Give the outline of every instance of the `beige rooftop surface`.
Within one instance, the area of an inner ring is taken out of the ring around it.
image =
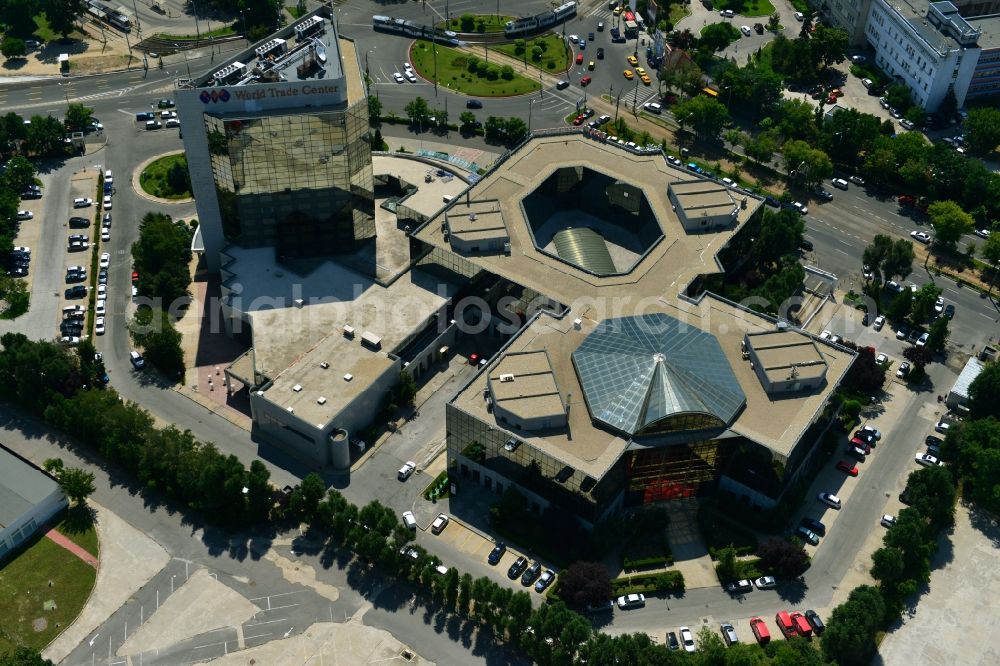
[[[773,331],[768,333],[749,336],[750,343],[763,369],[773,381],[782,381],[789,378],[789,373],[793,365],[798,376],[804,379],[820,377],[826,372],[826,360],[818,345],[811,338],[794,331]]]
[[[436,214],[445,206],[444,197],[449,196],[455,197],[467,187],[467,182],[457,176],[449,180],[436,176],[437,169],[443,168],[457,175],[458,171],[451,171],[448,167],[439,167],[414,158],[385,154],[375,154],[372,159],[373,174],[395,176],[417,188],[417,192],[404,200],[401,204],[425,216],[430,217]],[[435,174],[430,183],[425,182],[425,177],[428,172]],[[382,201],[376,201],[377,206]]]
[[[504,276],[566,304],[598,296],[635,305],[639,300],[650,297],[674,296],[699,274],[719,272],[714,256],[726,243],[738,227],[711,233],[687,234],[672,209],[667,193],[667,183],[691,180],[691,173],[670,166],[662,155],[634,155],[612,146],[576,135],[534,139],[471,189],[472,199],[497,199],[510,237],[511,255],[467,256],[468,260],[496,274]],[[558,168],[583,165],[641,188],[658,220],[665,237],[626,275],[602,277],[587,274],[535,248],[520,202]],[[435,219],[419,231],[417,237],[431,244],[448,249],[441,230],[440,220]],[[744,223],[763,202],[751,197],[747,209],[739,211],[738,224]]]
[[[787,457],[805,429],[825,403],[832,389],[849,367],[853,357],[850,353],[827,345],[816,346],[828,366],[827,382],[822,389],[771,398],[762,387],[748,360],[743,360],[741,345],[745,333],[774,330],[774,324],[757,315],[707,295],[698,305],[682,302],[672,305],[663,300],[646,304],[643,313],[662,312],[715,335],[746,397],[746,406],[731,426],[731,430],[767,447],[780,456]],[[588,312],[567,314],[561,321],[543,314],[512,342],[507,353],[547,349],[554,376],[563,398],[571,394],[568,431],[539,436],[532,432],[513,429],[509,424],[497,424],[559,460],[599,479],[623,452],[627,441],[592,424],[571,355],[600,319],[591,319]],[[495,421],[494,415],[488,413],[482,395],[487,375],[496,377],[507,356],[503,356],[476,378],[454,401],[456,406],[487,422]],[[581,318],[580,328],[575,327],[574,318]],[[807,340],[802,334],[793,333],[798,339]],[[622,312],[619,317],[636,313]]]

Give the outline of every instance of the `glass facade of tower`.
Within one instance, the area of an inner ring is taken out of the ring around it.
[[[365,100],[344,110],[298,110],[294,113],[273,112],[262,115],[230,114],[220,117],[205,115],[212,168],[226,239],[244,247],[275,247],[279,258],[313,257],[351,251],[361,242],[375,238],[374,187],[370,146],[366,140],[368,128],[367,104]]]

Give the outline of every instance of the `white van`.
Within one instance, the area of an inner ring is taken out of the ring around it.
[[[144,368],[144,360],[140,353],[134,350],[130,352],[130,361],[136,370]]]
[[[145,126],[146,130],[156,130],[161,128],[161,123],[156,120],[150,120],[145,122]]]

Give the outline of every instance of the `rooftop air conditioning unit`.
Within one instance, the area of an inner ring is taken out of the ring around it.
[[[325,397],[321,396],[317,399],[317,403],[321,405],[325,404],[327,401],[327,399]]]
[[[351,326],[346,324],[343,328],[343,336],[349,339],[354,339],[355,329]]]
[[[499,378],[500,382],[503,383],[513,382],[515,378],[515,375],[511,373],[501,374]]]
[[[348,373],[344,375],[344,380],[348,382],[349,382],[353,379],[353,375],[349,373]]]
[[[329,363],[325,361],[323,361],[319,364],[322,369],[328,369],[329,367]]]
[[[303,387],[301,385],[297,384],[293,386],[292,389],[295,392],[301,392]]]

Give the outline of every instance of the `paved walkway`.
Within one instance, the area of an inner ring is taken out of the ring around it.
[[[98,566],[98,559],[63,535],[51,527],[46,533],[45,536],[96,569]]]

